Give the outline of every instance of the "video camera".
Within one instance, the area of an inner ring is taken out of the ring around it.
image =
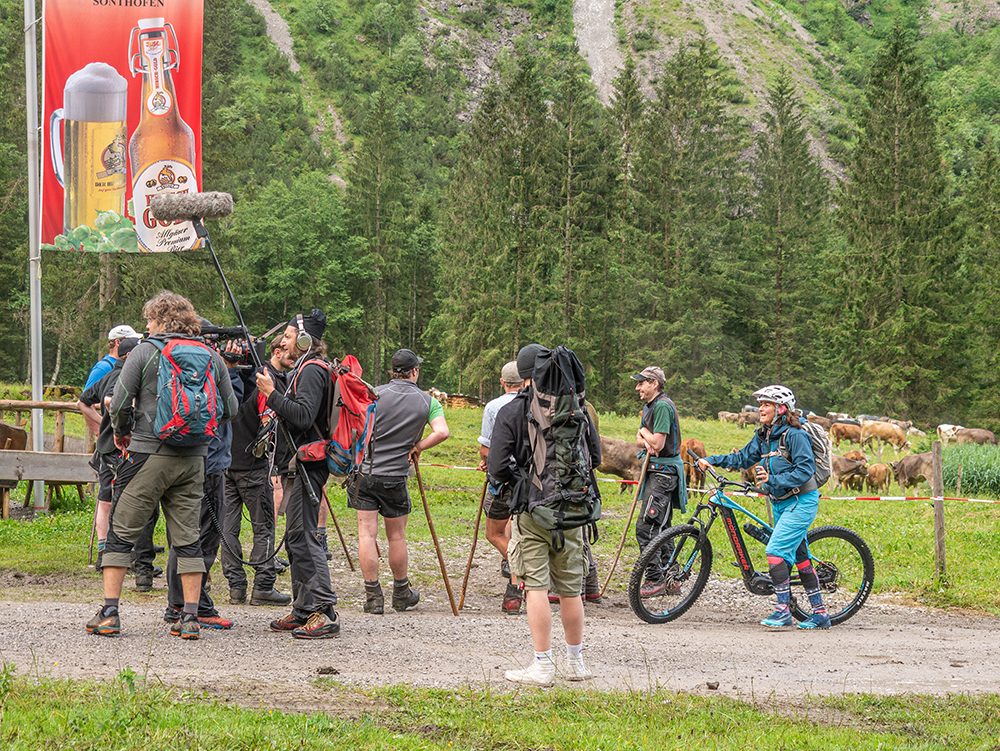
[[[266,354],[267,344],[265,338],[253,338],[248,342],[245,337],[243,328],[239,326],[222,327],[210,325],[202,325],[201,335],[207,344],[217,350],[226,361],[237,366],[249,366],[252,361],[250,355],[251,346],[255,348],[261,361],[267,360]],[[233,342],[236,347],[235,351],[227,351],[226,343]]]

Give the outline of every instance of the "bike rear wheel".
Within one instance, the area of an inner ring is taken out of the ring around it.
[[[871,592],[874,579],[874,562],[870,549],[861,537],[851,530],[837,526],[823,526],[810,530],[807,536],[810,554],[819,581],[821,593],[832,624],[836,625],[844,622],[860,610]],[[796,619],[802,621],[813,613],[795,572],[792,579],[793,595],[791,602],[791,612]]]
[[[656,537],[641,554],[632,571],[628,587],[629,602],[636,615],[645,622],[655,624],[669,622],[683,615],[694,603],[705,587],[711,570],[713,556],[711,544],[707,537],[703,537],[700,528],[693,525],[680,525],[669,528]],[[640,591],[644,583],[646,571],[650,563],[665,546],[673,549],[668,561],[668,571],[665,591],[643,598]]]

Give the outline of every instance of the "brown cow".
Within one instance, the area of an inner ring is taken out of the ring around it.
[[[699,489],[703,489],[705,484],[705,473],[698,469],[697,464],[692,461],[687,451],[690,450],[698,456],[703,458],[707,455],[704,445],[699,439],[683,439],[680,446],[680,454],[684,461],[687,487],[690,488],[697,486]]]
[[[861,428],[861,441],[862,445],[876,441],[892,445],[896,454],[901,450],[909,449],[910,443],[906,438],[905,433],[898,425],[877,421],[864,421]]]
[[[832,424],[832,420],[818,415],[811,415],[807,417],[808,422],[819,425],[825,429],[829,433]]]
[[[741,429],[747,425],[758,425],[760,421],[759,413],[755,412],[749,412],[745,411],[740,413],[737,418],[737,424]]]
[[[737,423],[739,414],[725,411],[720,411],[718,414],[718,421],[725,423]]]
[[[842,455],[847,459],[861,462],[867,464],[867,458],[866,454],[862,451],[855,450]]]
[[[831,425],[830,434],[831,440],[835,443],[838,449],[842,440],[846,440],[853,444],[861,444],[861,429],[860,427],[844,423],[835,422]]]
[[[930,451],[922,454],[912,454],[890,465],[897,483],[902,488],[914,487],[921,479],[929,483],[932,474],[932,455]]]
[[[904,432],[904,433],[914,426],[913,425],[912,421],[900,421],[892,418],[886,417],[881,417],[880,421],[899,426]]]
[[[844,485],[851,477],[859,477],[864,478],[867,473],[866,463],[851,460],[839,455],[831,454],[831,475],[834,480],[833,490]]]
[[[602,464],[597,467],[598,471],[615,475],[627,480],[637,480],[641,471],[642,464],[637,455],[637,447],[635,442],[611,438],[601,435]]]
[[[868,467],[868,472],[866,484],[869,491],[878,492],[884,491],[888,492],[891,480],[893,476],[891,467],[885,464],[878,463]]]
[[[964,428],[959,428],[954,435],[957,444],[973,443],[983,445],[997,445],[998,441],[996,435],[992,432],[986,429]]]

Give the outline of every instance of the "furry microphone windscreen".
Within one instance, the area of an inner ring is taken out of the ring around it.
[[[233,198],[231,194],[220,192],[206,192],[202,193],[176,193],[159,195],[152,198],[149,205],[153,217],[162,222],[187,221],[195,218],[208,219],[216,219],[225,217],[233,213]]]

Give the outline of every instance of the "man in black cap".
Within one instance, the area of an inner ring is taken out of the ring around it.
[[[377,388],[379,395],[373,439],[373,457],[370,466],[348,493],[348,505],[357,511],[360,565],[365,582],[366,602],[364,608],[365,613],[380,614],[384,613],[384,598],[379,580],[376,540],[379,514],[383,517],[388,545],[388,559],[394,580],[392,608],[401,613],[419,602],[419,593],[411,587],[408,578],[408,553],[406,545],[405,530],[411,504],[407,488],[407,479],[411,464],[417,463],[421,452],[446,440],[450,434],[441,404],[417,386],[422,359],[408,349],[400,349],[392,357],[391,382]],[[424,426],[429,424],[432,432],[423,438]]]
[[[291,631],[293,637],[303,639],[332,638],[340,632],[340,624],[334,608],[338,598],[332,588],[325,553],[316,535],[320,499],[329,474],[325,456],[315,461],[296,457],[297,476],[292,480],[285,496],[286,544],[289,555],[293,595],[292,612],[284,618],[270,623],[273,631]],[[323,364],[326,352],[322,339],[326,326],[326,315],[315,308],[309,315],[297,315],[290,320],[280,346],[287,351],[306,350],[288,379],[289,384],[285,395],[276,391],[274,381],[266,370],[256,374],[257,386],[266,403],[288,427],[294,447],[329,439],[329,412],[330,372]]]

